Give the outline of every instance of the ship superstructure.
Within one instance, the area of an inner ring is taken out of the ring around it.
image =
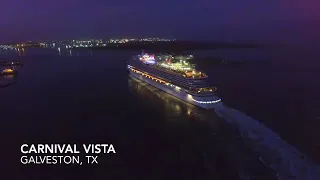
[[[216,96],[216,92],[217,88],[210,85],[208,81],[208,77],[206,74],[195,69],[195,65],[190,62],[194,57],[191,55],[180,55],[162,54],[158,55],[145,53],[143,53],[134,57],[128,61],[128,68],[130,75],[148,83],[180,99],[187,102],[207,109],[214,108],[215,104],[222,100]]]

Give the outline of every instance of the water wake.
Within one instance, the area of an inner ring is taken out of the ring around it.
[[[237,110],[230,108],[226,106],[221,103],[222,105],[215,109],[217,114],[228,122],[236,125],[244,138],[247,138],[253,141],[255,145],[254,150],[261,157],[261,161],[266,164],[273,169],[278,172],[279,179],[290,179],[307,180],[311,180],[320,179],[320,167],[312,163],[307,157],[292,146],[283,141],[278,135],[261,123]]]

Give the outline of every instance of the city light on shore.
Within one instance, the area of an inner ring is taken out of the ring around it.
[[[58,48],[58,47],[62,49],[83,48],[100,47],[105,47],[109,45],[119,44],[142,43],[163,42],[169,42],[176,41],[175,39],[155,38],[141,38],[143,39],[135,38],[114,38],[105,40],[101,39],[88,39],[84,40],[84,39],[79,40],[75,39],[69,40],[61,40],[57,41],[53,40],[34,42],[30,41],[15,43],[17,44],[12,44],[0,45],[0,49],[8,49],[21,48],[31,47],[52,48]]]

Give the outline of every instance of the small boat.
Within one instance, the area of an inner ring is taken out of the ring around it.
[[[17,72],[13,69],[11,68],[7,68],[3,70],[2,70],[0,74],[3,75],[7,75],[14,74]]]

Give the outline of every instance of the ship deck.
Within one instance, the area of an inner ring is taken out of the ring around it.
[[[195,76],[187,77],[185,71],[181,71],[168,68],[166,68],[160,65],[156,64],[154,65],[148,65],[151,66],[159,70],[164,71],[170,73],[174,75],[178,75],[183,77],[187,79],[197,79],[199,80],[204,79],[209,77],[207,75],[203,73],[203,76]],[[199,72],[195,70],[192,71],[195,71],[197,73]]]
[[[148,73],[144,72],[133,67],[130,67],[131,71],[132,71],[146,77],[159,83],[165,84],[171,86],[173,86],[180,89],[181,88],[183,88],[187,93],[198,96],[208,96],[215,95],[215,93],[217,89],[216,87],[205,87],[199,88],[193,89],[195,88],[190,89],[190,87],[181,86],[181,84],[179,85],[174,82],[171,81],[162,77],[159,77],[155,75]]]

